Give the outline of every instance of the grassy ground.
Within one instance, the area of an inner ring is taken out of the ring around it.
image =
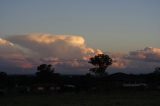
[[[99,93],[65,93],[61,94],[43,95],[31,95],[7,96],[0,97],[0,106],[160,106],[160,91],[109,91],[111,92]]]

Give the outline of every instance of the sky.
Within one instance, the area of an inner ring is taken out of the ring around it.
[[[117,70],[130,73],[141,73],[150,72],[154,70],[153,68],[160,65],[160,41],[159,43],[160,35],[160,0],[0,0],[0,53],[1,64],[0,67],[4,70],[22,70],[20,71],[5,71],[11,73],[31,73],[25,70],[30,70],[38,64],[51,60],[61,61],[66,57],[70,60],[77,59],[84,60],[89,57],[103,52],[110,54],[116,61],[109,70],[113,71]],[[86,62],[71,64],[74,62],[62,63],[49,62],[54,63],[62,72],[66,71],[61,67],[67,67],[68,71],[65,73],[83,73],[84,67],[89,67]],[[72,58],[65,54],[72,54],[73,58]],[[9,64],[11,69],[6,68]],[[75,72],[76,68],[80,70],[80,71]],[[48,51],[46,53],[42,50]],[[148,65],[148,67],[144,66]]]

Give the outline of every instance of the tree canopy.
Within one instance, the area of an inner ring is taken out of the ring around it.
[[[112,64],[112,60],[108,55],[104,54],[97,54],[99,55],[95,55],[95,56],[90,58],[89,63],[90,63],[95,66],[95,68],[91,68],[90,71],[95,73],[96,74],[104,74],[106,69],[107,69],[108,66]]]
[[[40,82],[48,83],[52,81],[54,76],[54,71],[55,69],[51,66],[53,65],[48,64],[50,65],[44,64],[42,64],[38,66],[37,69],[38,72],[36,73],[37,77]]]
[[[154,73],[159,74],[160,74],[160,67],[156,67]]]

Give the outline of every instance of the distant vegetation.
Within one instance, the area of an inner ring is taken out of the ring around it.
[[[33,75],[8,75],[4,72],[0,72],[0,95],[21,94],[35,94],[39,93],[46,94],[70,92],[76,92],[74,93],[83,92],[105,92],[109,90],[116,90],[125,89],[146,90],[160,90],[160,69],[159,67],[155,68],[155,71],[151,73],[147,74],[143,74],[137,75],[121,73],[117,73],[110,75],[105,74],[105,69],[112,64],[112,60],[108,55],[100,54],[90,58],[89,63],[93,64],[96,67],[89,70],[94,73],[96,74],[94,75],[88,73],[85,75],[61,75],[57,73],[55,73],[55,69],[52,65],[48,64],[42,64],[38,66],[37,67],[37,72]]]

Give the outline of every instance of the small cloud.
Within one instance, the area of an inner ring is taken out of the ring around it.
[[[148,62],[160,62],[160,48],[147,47],[142,50],[139,50],[130,52],[128,56],[125,57],[130,60],[134,60]]]
[[[124,58],[125,54],[115,53],[111,53],[111,57],[113,61],[112,68],[121,69],[123,69],[127,67],[129,63],[129,61]]]

